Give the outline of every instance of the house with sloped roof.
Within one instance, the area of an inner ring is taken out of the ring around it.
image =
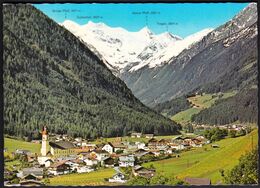
[[[38,168],[32,167],[34,168],[26,168],[22,169],[20,178],[23,179],[27,179],[27,180],[31,178],[32,179],[38,180],[43,178],[43,168]]]
[[[144,137],[147,138],[153,138],[154,136],[154,134],[144,134]]]
[[[102,160],[104,161],[101,162],[101,166],[102,165],[106,167],[114,167],[115,163],[115,159],[111,158],[112,157],[108,157]]]
[[[20,149],[16,149],[15,154],[22,155],[26,155],[31,154],[31,151],[27,150]]]
[[[109,153],[107,151],[103,150],[96,149],[92,151],[91,152],[89,156],[91,157],[89,158],[96,159],[99,161],[101,161],[105,158],[109,156]]]
[[[54,163],[49,167],[48,172],[49,174],[58,175],[66,174],[70,173],[71,169],[70,170],[70,165],[65,163],[68,161],[60,161],[55,163]]]
[[[103,150],[104,150],[111,154],[114,152],[114,146],[112,145],[113,144],[109,142],[103,146],[102,149]]]
[[[73,143],[68,141],[65,141],[61,140],[63,141],[53,142],[49,142],[50,147],[50,151],[51,153],[54,157],[67,156],[73,154],[77,154],[77,151],[74,149],[76,148],[74,144]]]
[[[133,171],[134,176],[139,176],[147,178],[152,178],[155,174],[155,169],[150,169],[143,167],[139,165],[134,166],[132,169],[132,173]]]
[[[96,159],[91,158],[88,158],[84,159],[84,161],[86,165],[86,166],[90,166],[97,165],[99,161]]]
[[[190,185],[211,185],[211,180],[207,178],[195,178],[187,177],[183,180]]]
[[[109,178],[109,180],[108,181],[112,183],[126,183],[127,181],[125,175],[122,173],[115,173],[117,174],[113,175],[113,177]]]
[[[44,183],[40,181],[36,180],[21,180],[17,186],[35,186],[33,187],[40,186],[44,186]],[[17,185],[13,185],[11,186],[15,186]]]
[[[113,143],[114,151],[115,152],[119,151],[119,150],[123,152],[127,149],[127,146],[121,143]]]
[[[138,133],[134,132],[136,133],[131,133],[131,137],[134,138],[141,138],[142,137],[142,133]]]
[[[125,167],[134,166],[135,160],[134,156],[132,155],[128,155],[130,156],[120,156],[119,159],[119,166],[121,167]]]

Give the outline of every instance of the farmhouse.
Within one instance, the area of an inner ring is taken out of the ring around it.
[[[41,181],[33,180],[23,180],[19,182],[21,183],[16,186],[43,186],[44,185]],[[14,186],[16,185],[11,185]]]
[[[114,152],[116,152],[120,150],[124,152],[127,147],[127,146],[119,143],[115,143],[114,145],[113,143],[114,148]]]
[[[211,180],[206,178],[193,178],[187,177],[183,180],[186,182],[191,185],[211,185]]]
[[[27,155],[32,153],[28,150],[16,149],[15,154],[22,155]]]
[[[131,137],[134,138],[141,138],[142,134],[143,133],[131,133]]]
[[[86,173],[87,172],[88,173],[94,171],[94,169],[86,166],[78,166],[76,169],[77,173]]]
[[[36,179],[38,180],[43,178],[43,168],[24,168],[21,173],[21,179],[29,179],[31,178],[36,180]]]
[[[125,174],[120,173],[116,173],[112,178],[109,178],[109,182],[126,183],[125,182],[127,181],[124,175]]]
[[[119,159],[119,166],[122,167],[127,167],[132,166],[130,167],[134,166],[134,162],[135,162],[134,156],[130,155],[128,156],[120,156]]]
[[[114,150],[114,146],[109,142],[103,146],[102,149],[102,150],[106,151],[111,154],[112,154]]]
[[[58,175],[66,174],[70,172],[70,167],[67,163],[66,165],[66,161],[62,161],[55,163],[50,166],[48,170],[49,174]]]
[[[109,153],[108,152],[104,150],[100,150],[96,149],[97,150],[93,150],[90,154],[90,157],[99,160],[97,161],[101,161],[105,158],[109,156]]]
[[[153,138],[154,136],[154,134],[145,134],[144,137],[147,138]]]
[[[170,147],[173,149],[177,150],[181,150],[185,149],[185,148],[184,144],[176,144],[172,143],[171,145],[170,143]]]
[[[105,158],[102,162],[102,165],[106,167],[114,167],[115,161],[113,158],[109,157]]]
[[[98,164],[98,160],[96,159],[92,159],[88,158],[84,160],[84,161],[87,166],[91,166],[96,165]]]
[[[132,167],[132,171],[134,175],[135,176],[139,176],[147,178],[150,178],[154,176],[155,174],[155,169],[151,169],[145,168],[139,165],[135,166],[133,169]]]
[[[152,148],[155,149],[156,148],[158,144],[158,140],[157,140],[154,138],[153,138],[149,140],[148,143],[148,148]]]

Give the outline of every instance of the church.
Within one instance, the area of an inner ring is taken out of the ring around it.
[[[87,148],[80,148],[76,147],[73,143],[64,140],[56,142],[50,142],[49,139],[47,128],[45,125],[43,128],[42,135],[42,139],[41,152],[39,157],[38,155],[38,161],[42,166],[47,160],[54,159],[60,157],[65,157],[70,155],[74,155],[79,153],[83,151],[89,151],[89,149]]]

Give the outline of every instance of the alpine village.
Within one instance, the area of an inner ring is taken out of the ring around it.
[[[258,167],[257,84],[257,12],[256,3],[250,3],[247,7],[239,12],[234,18],[215,29],[205,31],[202,37],[184,50],[172,56],[168,62],[157,67],[141,66],[137,68],[132,63],[121,69],[115,61],[108,58],[110,54],[106,54],[98,47],[108,45],[108,41],[100,40],[97,46],[74,29],[80,27],[71,22],[57,23],[31,4],[3,4],[3,13],[4,127],[4,186],[66,186],[79,185],[83,186],[156,185],[203,185],[258,184]],[[103,24],[87,23],[84,33],[88,30],[88,25],[100,32],[93,32],[97,39],[103,30],[113,37],[117,36],[115,32],[110,32],[110,28]],[[148,40],[158,37],[146,28],[135,34],[144,38],[149,35]],[[125,35],[118,34],[118,40],[125,41],[119,36],[128,36],[127,30]],[[167,35],[172,40],[186,40]],[[147,60],[143,58],[139,65]],[[201,75],[193,77],[189,75]]]

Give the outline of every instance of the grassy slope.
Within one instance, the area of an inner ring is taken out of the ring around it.
[[[201,148],[197,148],[193,150],[185,152],[180,154],[180,158],[174,158],[160,161],[156,162],[152,162],[144,164],[144,166],[149,166],[153,164],[158,172],[162,172],[168,176],[176,176],[180,178],[183,178],[187,176],[192,177],[201,177],[210,178],[213,184],[215,184],[222,179],[218,170],[221,169],[228,170],[235,166],[238,162],[239,157],[247,151],[251,149],[251,136],[253,136],[253,144],[257,145],[258,141],[258,137],[257,130],[255,130],[248,135],[242,137],[234,138],[228,138],[220,141],[216,143],[220,146],[220,148],[214,149],[207,145]],[[203,150],[207,147],[207,151]]]
[[[219,99],[219,97],[212,98],[212,94],[206,94],[202,96],[201,95],[197,95],[193,97],[189,97],[188,100],[193,104],[197,106],[198,107],[192,107],[188,109],[178,113],[171,117],[171,119],[179,123],[185,123],[190,121],[193,114],[195,114],[199,113],[202,109],[211,107],[215,102],[215,101]],[[222,99],[230,97],[236,94],[235,92],[230,92],[226,93],[223,93]]]
[[[108,178],[112,177],[115,172],[115,170],[111,168],[106,168],[108,169],[104,169],[97,171],[88,173],[76,174],[72,174],[59,176],[52,178],[50,178],[50,184],[48,185],[62,185],[66,186],[79,185],[83,186],[84,185],[100,185],[109,184],[103,180],[105,179],[103,178]]]
[[[41,144],[32,143],[19,140],[12,139],[8,138],[4,138],[4,147],[8,149],[8,152],[13,152],[17,149],[20,149],[29,150],[34,153],[40,153]]]

